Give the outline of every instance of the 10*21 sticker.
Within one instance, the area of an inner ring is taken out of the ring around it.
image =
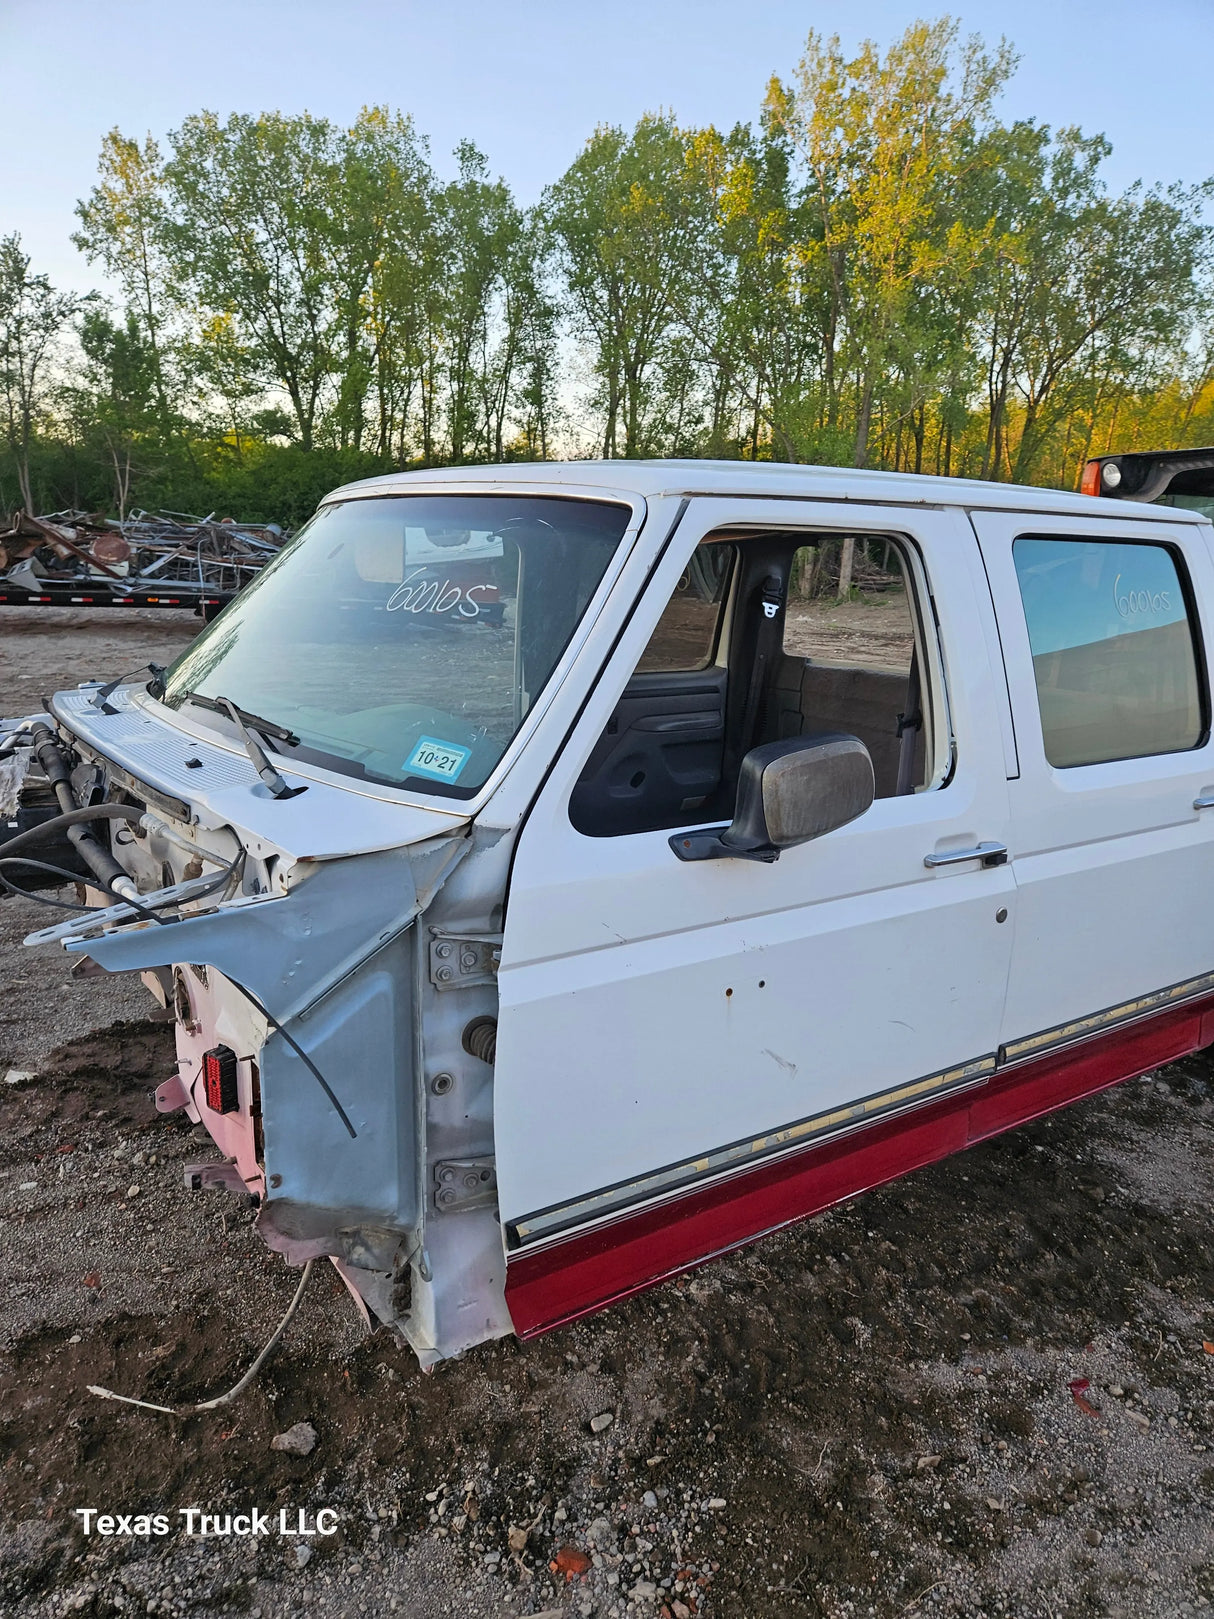
[[[471,756],[471,749],[462,745],[445,742],[428,736],[422,736],[402,768],[409,773],[441,781],[455,782]]]

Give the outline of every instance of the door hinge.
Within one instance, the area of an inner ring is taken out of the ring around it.
[[[429,949],[431,982],[439,991],[488,983],[495,981],[500,960],[503,936],[499,933],[468,934],[432,929]]]
[[[496,1201],[497,1191],[495,1163],[492,1158],[439,1161],[433,1169],[435,1207],[440,1212],[457,1211],[493,1205]]]

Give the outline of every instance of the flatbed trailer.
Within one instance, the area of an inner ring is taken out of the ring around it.
[[[11,586],[0,578],[0,606],[21,607],[61,607],[84,606],[94,607],[188,609],[201,612],[204,618],[210,618],[232,599],[234,593],[222,593],[191,591],[176,588],[170,593],[131,592],[119,595],[104,582],[91,582],[83,589],[79,580],[67,584],[49,581],[36,593]]]
[[[39,517],[17,511],[8,529],[0,533],[0,607],[123,607],[192,609],[209,622],[278,552],[284,538],[276,524],[238,524],[229,519],[197,518],[173,512],[135,512],[120,521],[85,512],[67,511]]]

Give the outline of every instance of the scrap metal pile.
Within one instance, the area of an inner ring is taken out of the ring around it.
[[[90,513],[71,511],[36,517],[18,511],[7,531],[0,531],[0,605],[41,606],[85,605],[196,608],[209,617],[242,589],[277,551],[285,538],[276,524],[237,524],[231,519],[199,518],[173,513],[135,512],[121,522]]]

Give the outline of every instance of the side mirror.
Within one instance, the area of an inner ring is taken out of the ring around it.
[[[745,756],[740,771],[734,819],[729,826],[678,833],[669,839],[672,850],[682,861],[735,858],[774,862],[782,850],[810,840],[842,826],[864,813],[874,801],[875,783],[871,759],[865,745],[853,735],[827,731],[759,745]]]

